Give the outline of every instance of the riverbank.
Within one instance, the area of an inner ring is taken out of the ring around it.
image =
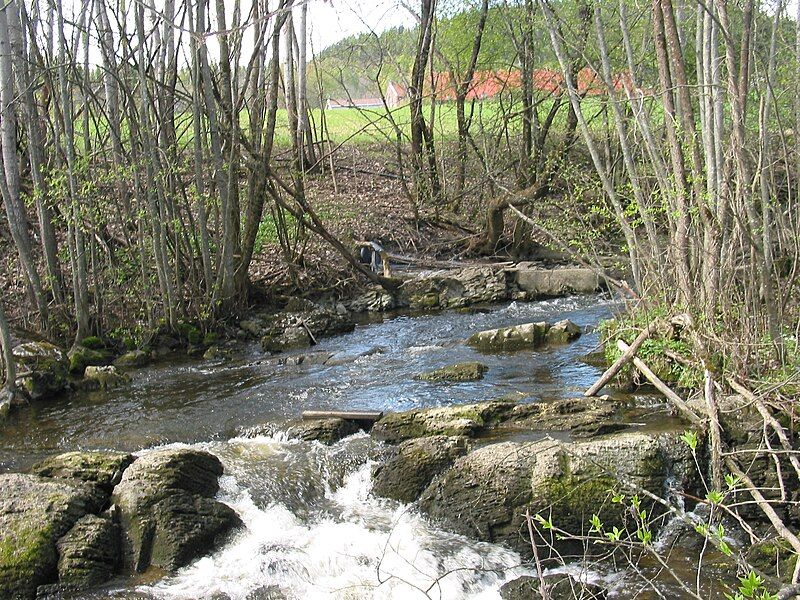
[[[42,340],[16,340],[13,351],[17,366],[17,385],[22,392],[12,403],[16,405],[49,399],[78,390],[107,388],[125,385],[129,380],[128,372],[160,360],[173,360],[181,354],[212,359],[235,351],[242,342],[253,339],[260,342],[265,353],[270,354],[310,347],[325,337],[351,331],[356,321],[369,313],[403,310],[421,312],[488,304],[512,300],[523,301],[581,293],[592,293],[605,286],[601,275],[589,269],[574,267],[550,269],[531,263],[476,265],[437,271],[405,271],[397,274],[398,286],[392,293],[377,286],[367,288],[354,297],[344,301],[322,298],[319,303],[303,300],[293,300],[280,310],[273,307],[253,311],[234,325],[218,331],[202,331],[201,324],[184,323],[175,331],[158,331],[141,337],[139,342],[131,338],[118,339],[114,336],[87,338],[68,350]],[[0,417],[15,408],[10,400],[0,406]]]

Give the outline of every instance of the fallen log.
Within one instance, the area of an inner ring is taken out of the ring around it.
[[[636,338],[631,345],[603,374],[589,389],[585,391],[584,396],[589,397],[595,396],[599,390],[603,388],[625,365],[633,359],[640,346],[648,339],[657,328],[662,319],[654,319]]]
[[[683,416],[694,425],[705,429],[705,423],[688,405],[683,399],[668,386],[640,359],[634,356],[632,359],[633,364],[648,380],[652,385],[658,389]],[[628,351],[630,347],[622,340],[617,340],[617,347],[624,352]]]
[[[302,420],[312,420],[334,418],[353,421],[374,423],[382,418],[384,413],[380,411],[336,411],[314,410],[307,410],[302,412]]]

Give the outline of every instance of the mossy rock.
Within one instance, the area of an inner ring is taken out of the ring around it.
[[[82,345],[77,345],[68,352],[70,374],[82,375],[88,366],[105,366],[109,365],[113,362],[114,356],[110,351],[102,349],[100,350],[93,349]]]
[[[104,451],[74,451],[46,458],[33,466],[30,472],[41,477],[76,480],[98,485],[109,494],[120,480],[124,471],[136,458],[132,455],[124,452]]]
[[[98,350],[104,347],[104,342],[100,337],[96,336],[89,336],[80,341],[80,345],[86,348],[94,350]]]
[[[499,422],[517,406],[516,402],[507,398],[476,403],[425,409],[419,409],[396,413],[388,413],[373,426],[372,433],[376,438],[393,443],[409,439],[434,435],[459,436],[472,436]]]
[[[58,552],[55,544],[84,515],[99,511],[108,498],[97,487],[76,481],[48,479],[33,475],[15,474],[0,475],[0,487],[3,491],[0,501],[0,598],[34,598],[37,586],[55,582],[57,577]]]
[[[373,470],[373,493],[378,496],[389,498],[406,503],[414,502],[435,477],[451,465],[455,459],[467,452],[466,438],[440,436],[433,436],[424,438],[407,440],[392,450],[387,458]]]
[[[786,583],[790,582],[799,556],[794,553],[789,543],[781,538],[776,537],[754,544],[748,551],[746,556],[748,563],[760,570],[765,574],[775,578],[780,581]]]
[[[532,553],[525,516],[526,512],[552,519],[555,526],[575,536],[585,535],[589,528],[588,521],[596,513],[607,528],[625,526],[627,507],[611,502],[612,490],[628,491],[620,481],[655,494],[661,494],[670,469],[669,459],[659,438],[642,433],[625,433],[585,442],[566,443],[548,439],[530,443],[506,442],[480,447],[460,458],[425,490],[420,498],[421,509],[454,531],[477,539],[504,544],[529,557]],[[559,538],[552,543],[560,551],[584,550],[582,543]],[[657,517],[663,509],[643,500],[642,507],[651,517]],[[655,532],[659,522],[655,520],[652,526]]]
[[[418,379],[433,382],[462,382],[477,381],[483,379],[484,375],[488,370],[487,366],[478,362],[467,362],[465,363],[459,363],[443,367],[417,376]]]
[[[65,353],[58,347],[48,342],[25,342],[13,348],[13,356],[15,360],[19,376],[17,382],[27,393],[30,398],[35,400],[53,396],[65,390],[68,385],[68,363]]]
[[[413,295],[409,297],[409,308],[414,309],[433,309],[439,307],[440,303],[439,293],[431,292],[430,293]]]
[[[150,354],[142,350],[132,350],[124,354],[116,359],[113,364],[117,367],[130,368],[136,368],[146,366],[150,361]]]
[[[125,374],[120,372],[113,366],[89,366],[85,368],[84,377],[87,382],[91,382],[101,389],[110,389],[128,383],[131,379]]]

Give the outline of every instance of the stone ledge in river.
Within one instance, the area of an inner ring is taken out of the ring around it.
[[[488,266],[469,266],[462,269],[406,280],[401,287],[397,301],[398,305],[414,309],[458,308],[474,304],[499,302],[509,299],[509,288],[506,270]]]
[[[408,440],[389,450],[389,456],[373,470],[373,494],[407,503],[415,501],[435,477],[451,465],[456,458],[465,454],[468,450],[466,437],[436,436]]]
[[[577,581],[565,573],[543,575],[543,579],[547,590],[547,597],[551,600],[604,600],[608,597],[606,590],[597,585],[585,582]],[[541,584],[539,577],[523,576],[508,582],[499,589],[501,600],[529,600],[542,597]]]
[[[128,453],[108,451],[74,451],[46,458],[35,465],[31,469],[31,473],[43,477],[59,479],[72,479],[98,485],[101,489],[110,494],[116,484],[121,480],[124,470],[134,461],[135,457]]]
[[[466,340],[467,344],[483,352],[495,352],[537,348],[549,344],[560,344],[573,341],[582,335],[580,328],[569,320],[564,320],[552,325],[543,321],[481,331],[474,334]]]
[[[49,479],[29,474],[2,474],[0,478],[0,598],[33,598],[39,585],[56,582],[58,559],[57,541],[83,516],[101,510],[107,498],[97,487],[74,480]]]
[[[68,364],[65,353],[58,347],[48,342],[38,341],[32,341],[20,344],[14,347],[12,351],[16,364],[18,376],[16,384],[23,388],[33,401],[55,395],[65,390],[68,386]]]
[[[416,379],[432,382],[464,382],[477,381],[483,379],[484,375],[488,370],[487,366],[478,362],[466,362],[446,366],[418,375]]]
[[[466,436],[470,437],[490,429],[522,429],[540,431],[564,431],[580,428],[586,428],[584,435],[591,435],[589,429],[593,423],[609,421],[614,414],[616,407],[605,398],[574,398],[545,402],[521,403],[517,401],[526,397],[521,394],[498,399],[475,403],[413,410],[387,414],[374,425],[371,432],[377,439],[393,443],[397,443],[409,439],[435,435]]]
[[[459,436],[471,436],[497,422],[517,405],[513,400],[501,399],[469,404],[456,405],[445,407],[413,410],[395,413],[389,413],[376,422],[372,429],[372,434],[378,439],[394,443],[409,439],[436,435]]]
[[[169,449],[150,452],[139,458],[124,472],[121,482],[115,487],[112,499],[118,508],[123,532],[123,563],[125,567],[141,572],[152,566],[174,571],[207,552],[234,527],[241,525],[240,519],[230,507],[213,499],[219,488],[218,479],[224,470],[218,458],[209,453],[191,449]]]
[[[572,293],[592,293],[602,289],[602,280],[598,273],[592,269],[575,267],[554,269],[547,269],[531,267],[522,263],[511,270],[517,287],[530,298],[563,296]]]
[[[322,443],[330,445],[361,430],[361,426],[355,421],[338,418],[326,418],[324,419],[300,420],[290,423],[286,433],[289,438],[307,441],[318,441]]]
[[[625,481],[656,494],[663,494],[665,481],[675,458],[670,447],[658,436],[631,432],[579,443],[565,443],[547,439],[529,443],[505,442],[481,447],[460,458],[425,490],[419,501],[422,510],[454,531],[481,540],[504,544],[525,555],[532,554],[524,513],[549,515],[557,527],[575,535],[585,534],[589,517],[596,513],[607,527],[622,526],[624,508],[609,501],[609,489],[626,489]],[[576,544],[561,540],[553,543],[560,550],[572,550]],[[643,501],[642,506],[652,517],[659,513],[659,508]],[[681,457],[687,463],[692,461],[690,454]]]

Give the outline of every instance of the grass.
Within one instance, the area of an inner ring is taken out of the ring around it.
[[[323,136],[335,145],[344,144],[368,145],[396,141],[398,129],[406,142],[410,137],[410,112],[407,105],[388,110],[382,107],[371,109],[343,108],[324,111],[328,135]],[[521,132],[522,120],[518,103],[512,105],[506,100],[502,102],[493,99],[468,104],[466,108],[468,119],[471,115],[471,132],[479,138],[482,128],[490,135],[495,135],[506,122],[508,133],[513,136]],[[457,140],[456,104],[452,102],[436,104],[433,122],[434,139],[446,143]],[[194,138],[192,122],[192,112],[188,110],[175,115],[175,126],[180,147],[190,150]],[[275,143],[278,148],[288,148],[292,145],[287,109],[278,109],[275,137]],[[90,146],[101,146],[109,140],[110,128],[104,119],[90,120]],[[601,100],[587,97],[583,102],[585,116],[592,127],[602,127],[602,120],[594,118],[602,107]],[[318,107],[310,110],[312,124],[319,132],[323,113]],[[79,147],[83,145],[83,118],[75,121],[75,137]],[[566,103],[558,113],[554,126],[556,130],[563,128],[567,116]],[[539,106],[540,118],[544,118],[552,105],[553,99],[545,99]],[[249,126],[249,113],[244,109],[240,116],[240,125],[246,133]],[[129,145],[130,139],[127,122],[122,123],[123,144]],[[431,107],[428,103],[425,108],[425,118],[429,123],[431,116]]]

